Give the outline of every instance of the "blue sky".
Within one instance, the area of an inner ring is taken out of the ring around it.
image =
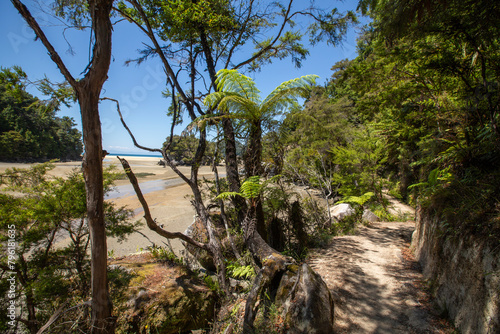
[[[142,33],[128,22],[121,22],[114,27],[113,36],[113,56],[107,80],[101,95],[119,100],[126,121],[140,143],[146,146],[160,148],[170,130],[170,119],[165,115],[169,102],[160,95],[165,86],[165,78],[160,62],[156,59],[152,59],[138,66],[134,65],[125,66],[123,62],[138,55],[137,50],[142,49],[142,43],[147,41]],[[21,66],[31,80],[41,79],[46,75],[52,82],[63,81],[63,77],[48,55],[41,42],[34,40],[34,34],[10,2],[3,0],[0,4],[0,46],[0,67]],[[351,28],[342,46],[335,48],[322,43],[310,49],[310,54],[299,69],[295,68],[290,59],[277,60],[263,68],[260,73],[245,73],[253,78],[264,97],[282,82],[307,74],[315,74],[321,76],[317,83],[322,84],[331,76],[330,68],[339,60],[355,57],[357,29]],[[68,29],[63,33],[64,27],[47,14],[40,11],[33,0],[23,0],[40,23],[49,39],[75,77],[80,77],[89,60],[89,33]],[[101,103],[100,112],[103,134],[103,147],[111,153],[146,153],[134,148],[132,141],[120,123],[114,103],[106,101]],[[336,7],[343,11],[356,8],[358,1],[332,1],[325,0],[316,2],[325,7]],[[65,108],[59,112],[59,116],[72,116],[80,128],[79,107],[75,105],[69,109]],[[310,4],[307,0],[295,1],[297,8]],[[33,87],[29,92],[43,98]],[[50,4],[51,0],[38,0],[42,4]],[[179,128],[175,133],[179,133],[183,130]]]

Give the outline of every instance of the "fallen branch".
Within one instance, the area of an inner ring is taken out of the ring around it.
[[[36,334],[41,334],[49,328],[61,315],[74,309],[83,306],[91,306],[91,301],[87,301],[83,303],[79,304],[68,309],[64,310],[64,308],[68,303],[70,301],[66,301],[60,306],[50,318],[45,325],[40,328]]]
[[[117,157],[119,159],[128,178],[133,187],[136,194],[144,210],[144,217],[149,228],[157,233],[162,236],[168,239],[180,239],[192,245],[208,251],[210,252],[208,245],[197,241],[180,232],[170,232],[160,227],[155,221],[152,217],[150,212],[149,207],[143,195],[138,183],[137,179],[130,166],[127,160]]]

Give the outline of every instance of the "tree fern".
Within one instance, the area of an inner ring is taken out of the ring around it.
[[[236,70],[231,70],[223,69],[217,72],[217,86],[219,91],[209,95],[204,99],[204,104],[211,108],[217,108],[224,112],[233,114],[239,119],[253,121],[271,117],[280,113],[286,108],[295,103],[298,97],[307,97],[311,88],[315,83],[317,75],[307,75],[282,83],[267,96],[264,101],[261,101],[260,92],[252,79],[240,73]]]

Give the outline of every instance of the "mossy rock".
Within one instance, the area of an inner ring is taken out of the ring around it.
[[[216,300],[216,294],[205,285],[203,281],[199,279],[186,269],[180,266],[157,263],[121,263],[125,267],[136,274],[136,279],[131,281],[139,284],[131,284],[128,293],[128,301],[122,305],[117,305],[118,311],[117,334],[130,334],[135,333],[146,334],[153,333],[164,334],[189,332],[192,330],[206,328],[213,317]]]

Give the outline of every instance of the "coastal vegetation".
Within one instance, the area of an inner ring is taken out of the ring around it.
[[[31,83],[26,75],[19,66],[12,68],[1,68],[0,73],[0,161],[35,161],[57,159],[64,161],[81,159],[82,150],[81,133],[76,129],[73,119],[66,116],[61,118],[56,116],[61,104],[68,104],[72,97],[72,91],[65,85],[60,85],[56,87],[51,86],[49,80],[44,80],[38,83]],[[29,84],[36,85],[46,95],[51,97],[46,100],[41,100],[26,91]]]
[[[15,323],[18,330],[33,333],[58,321],[51,317],[67,306],[90,306],[90,322],[75,319],[64,330],[96,333],[174,331],[180,307],[169,300],[160,306],[139,288],[125,303],[124,288],[146,281],[123,270],[109,270],[106,236],[132,234],[139,225],[130,221],[130,211],[104,202],[104,195],[117,177],[104,170],[99,108],[102,85],[106,79],[111,56],[111,20],[122,19],[141,31],[150,44],[132,62],[140,64],[156,56],[163,66],[171,127],[159,136],[167,139],[162,147],[145,147],[129,128],[120,110],[120,100],[104,98],[115,103],[122,123],[137,148],[161,154],[166,164],[190,187],[196,218],[188,233],[167,231],[154,218],[133,169],[125,159],[119,160],[142,206],[147,227],[167,239],[181,239],[206,270],[177,270],[192,278],[210,298],[216,299],[221,311],[211,327],[214,333],[232,330],[248,334],[268,327],[281,334],[307,323],[303,332],[333,332],[333,299],[322,278],[304,261],[310,248],[324,245],[332,235],[354,231],[366,208],[384,220],[396,219],[389,211],[388,196],[395,197],[435,217],[441,239],[466,240],[474,235],[494,250],[500,241],[500,53],[500,5],[495,1],[395,1],[359,0],[359,13],[371,17],[358,39],[357,57],[332,64],[332,75],[323,87],[313,74],[285,81],[262,100],[256,82],[242,73],[264,69],[268,63],[290,57],[297,67],[307,60],[308,51],[301,41],[305,37],[293,21],[303,16],[309,18],[307,31],[311,46],[323,41],[338,46],[348,28],[358,22],[354,13],[326,12],[313,6],[294,11],[293,1],[261,7],[255,1],[177,1],[143,0],[74,2],[56,1],[56,14],[80,27],[91,25],[93,33],[92,58],[81,79],[73,78],[30,13],[19,0],[11,0],[41,40],[74,92],[82,113],[84,154],[82,174],[76,171],[65,178],[48,178],[49,164],[37,165],[28,171],[10,170],[3,175],[0,215],[3,241],[9,242],[9,226],[16,226],[19,243],[15,267],[10,267],[9,257],[2,254],[1,276],[15,271],[19,280],[16,300],[23,311]],[[1,136],[0,158],[69,159],[82,153],[78,135],[70,119],[54,117],[58,107],[70,97],[67,84],[54,89],[48,83],[42,86],[53,98],[44,102],[25,92],[27,77],[18,67],[0,72]],[[154,246],[150,255],[172,266],[191,265],[190,259],[177,259],[173,253]],[[339,221],[329,216],[331,204],[351,203],[354,207],[352,220]],[[213,165],[214,180],[200,180],[198,174],[201,164]],[[71,244],[57,249],[54,241],[60,232],[71,236]],[[165,314],[150,316],[139,305],[163,309]],[[129,321],[116,318],[127,304]],[[173,133],[187,119],[190,125],[179,135]],[[216,304],[195,301],[211,313]],[[9,281],[3,280],[0,289],[9,294]],[[253,43],[256,51],[250,54],[242,46]],[[170,297],[177,292],[173,289],[158,294]],[[178,168],[179,164],[189,165],[189,174]],[[166,315],[169,307],[176,312],[173,319]],[[5,321],[2,330],[13,329]]]
[[[7,231],[15,229],[15,257],[2,257],[0,264],[0,277],[8,277],[10,272],[15,272],[15,278],[19,283],[12,297],[8,292],[10,286],[6,280],[2,280],[0,295],[3,306],[14,302],[21,311],[16,320],[19,334],[25,329],[30,333],[36,333],[62,305],[70,307],[79,305],[84,306],[90,296],[90,260],[89,256],[90,240],[89,228],[87,222],[86,193],[82,172],[76,170],[65,177],[52,177],[47,174],[55,165],[48,163],[34,165],[29,169],[8,169],[2,176],[2,186],[6,187],[0,195],[0,227],[2,244],[7,244],[9,238]],[[117,207],[109,202],[105,202],[104,210],[107,236],[123,239],[137,230],[141,223],[132,221],[132,211],[124,207]],[[119,270],[111,270],[109,274],[114,292],[114,299],[119,297],[131,276]],[[89,328],[88,318],[75,323],[58,325],[56,332],[71,332],[72,328]],[[104,193],[109,192],[118,174],[109,168],[105,170]],[[1,313],[0,329],[4,332],[9,332],[13,327],[8,325],[9,318],[6,313]],[[68,244],[61,244],[61,239],[69,239]]]

